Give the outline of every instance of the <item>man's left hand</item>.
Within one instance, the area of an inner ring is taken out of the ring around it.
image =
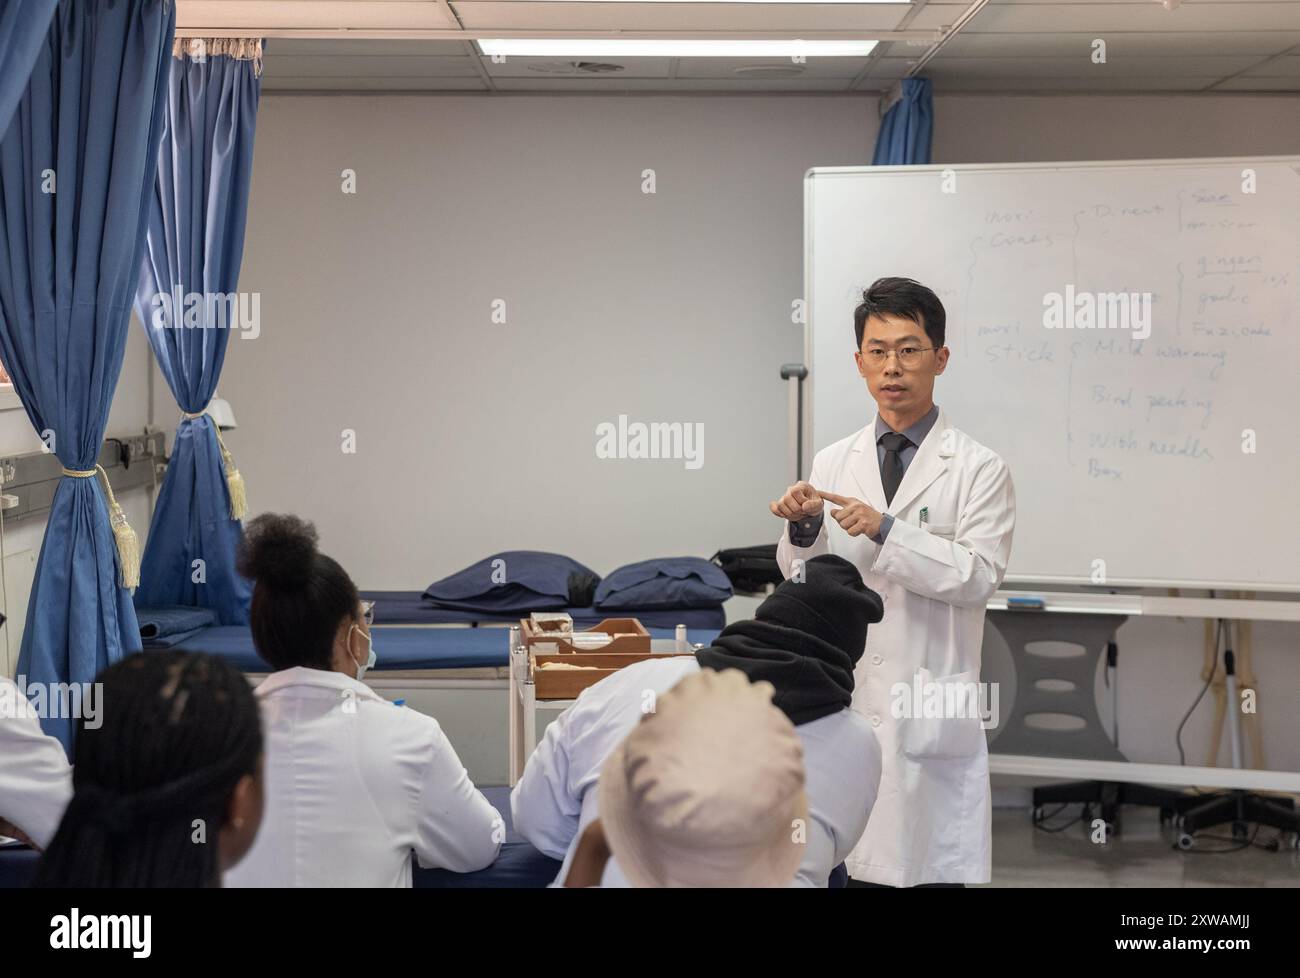
[[[830,511],[831,517],[852,537],[863,535],[874,537],[880,533],[882,514],[866,503],[856,498],[843,496],[819,490],[821,498],[839,507]]]

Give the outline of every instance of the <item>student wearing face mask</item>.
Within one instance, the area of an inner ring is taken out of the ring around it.
[[[239,572],[255,581],[250,610],[251,629],[258,654],[275,670],[257,689],[266,737],[266,814],[253,850],[226,878],[226,886],[411,886],[411,852],[426,867],[471,873],[494,861],[503,832],[500,816],[476,788],[435,719],[384,700],[360,680],[376,661],[366,612],[353,581],[337,562],[317,550],[315,527],[293,516],[266,514],[248,523],[239,556]]]

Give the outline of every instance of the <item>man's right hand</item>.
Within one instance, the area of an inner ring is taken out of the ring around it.
[[[815,488],[808,481],[799,481],[788,488],[784,495],[778,500],[770,503],[770,509],[773,514],[784,519],[798,522],[806,519],[820,517],[823,511],[824,501]]]

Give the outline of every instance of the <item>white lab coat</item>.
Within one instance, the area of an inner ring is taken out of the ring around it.
[[[581,833],[598,815],[598,777],[605,759],[641,720],[648,690],[658,696],[701,667],[692,655],[631,664],[583,691],[575,703],[549,725],[511,796],[514,830],[544,854],[564,861],[556,883],[564,881]],[[869,723],[848,708],[795,728],[803,744],[807,795],[810,812],[806,853],[792,886],[825,887],[831,870],[845,859],[863,832],[876,797],[881,771],[881,750]],[[615,860],[611,859],[602,878],[601,886],[629,886]]]
[[[265,812],[255,843],[243,860],[225,874],[224,884],[232,887],[287,886],[410,887],[412,850],[423,866],[469,872],[484,868],[496,858],[505,823],[472,783],[452,746],[433,717],[387,702],[363,683],[337,672],[295,667],[270,674],[255,691],[261,706],[265,744]]]
[[[36,715],[23,696],[19,687],[10,679],[0,676],[0,817],[16,826],[42,848],[46,848],[54,835],[72,795],[71,767],[60,741],[43,733]]]
[[[808,481],[819,490],[854,497],[895,518],[883,547],[864,536],[851,537],[825,512],[822,530],[812,547],[800,548],[790,544],[788,522],[777,549],[782,572],[789,578],[792,560],[830,552],[852,561],[884,602],[884,619],[869,628],[865,652],[855,671],[854,707],[870,721],[880,738],[885,760],[879,797],[864,835],[846,863],[854,879],[893,885],[988,882],[991,874],[991,809],[986,738],[979,718],[895,718],[892,708],[894,684],[978,682],[986,602],[1002,582],[1011,549],[1015,517],[1014,491],[1008,467],[999,456],[949,424],[942,411],[910,463],[890,505],[885,503],[875,439],[876,417],[860,431],[818,452]]]

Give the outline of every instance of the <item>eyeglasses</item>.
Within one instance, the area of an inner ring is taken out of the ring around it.
[[[912,346],[904,346],[894,350],[875,348],[863,351],[862,355],[865,361],[875,367],[881,367],[886,363],[890,354],[894,354],[901,366],[908,368],[916,366],[920,362],[922,353],[933,351],[939,348],[920,348]]]
[[[374,624],[374,613],[375,601],[361,601],[363,612],[363,616],[365,623],[368,627]]]

